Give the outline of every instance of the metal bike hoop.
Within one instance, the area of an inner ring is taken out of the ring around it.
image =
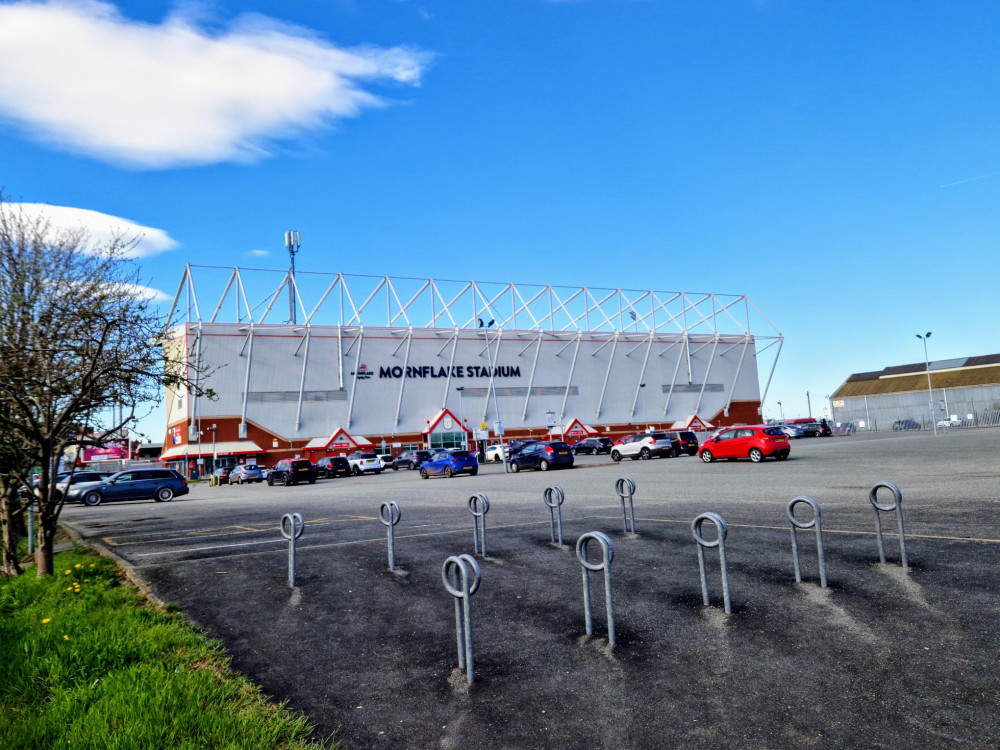
[[[382,502],[379,513],[381,523],[387,527],[388,564],[389,570],[395,570],[394,532],[394,528],[399,522],[401,518],[401,511],[398,505],[395,501]]]
[[[552,542],[563,546],[563,529],[562,522],[561,507],[565,499],[565,494],[563,489],[559,486],[553,486],[545,489],[543,495],[543,501],[549,509],[550,515],[550,537]]]
[[[619,477],[616,481],[615,489],[622,503],[623,519],[623,528],[625,533],[630,533],[635,534],[634,503],[634,495],[636,487],[635,481],[628,477]]]
[[[611,564],[614,558],[614,546],[612,541],[605,533],[598,531],[594,531],[584,534],[578,538],[576,545],[576,553],[582,567],[583,595],[585,615],[585,625],[587,635],[593,635],[594,631],[589,580],[589,572],[604,571],[608,640],[610,645],[615,646],[616,639],[611,573]],[[590,561],[587,552],[588,543],[594,541],[602,548],[602,558],[599,563]]]
[[[288,558],[288,586],[294,588],[296,584],[296,573],[295,540],[301,537],[304,531],[304,521],[302,516],[298,513],[290,514],[287,513],[282,516],[280,524],[280,530],[283,537],[288,540],[289,545]]]
[[[720,556],[720,563],[725,613],[731,615],[731,604],[725,548],[725,541],[727,534],[727,529],[724,519],[718,514],[711,512],[699,514],[692,522],[692,532],[698,546],[698,554],[703,602],[705,606],[709,605],[709,595],[704,554],[704,549],[718,547]],[[709,541],[704,538],[701,531],[702,524],[706,521],[710,521],[717,527],[718,535],[715,540]]]
[[[446,589],[455,599],[456,638],[459,669],[465,669],[467,673],[467,682],[472,685],[474,678],[473,642],[471,611],[471,597],[478,590],[481,583],[481,570],[474,556],[463,554],[448,557],[442,566],[442,578]]]
[[[786,512],[791,524],[791,538],[793,561],[796,582],[802,582],[797,534],[798,529],[806,530],[815,528],[820,579],[820,586],[823,588],[827,587],[826,567],[822,534],[822,527],[820,505],[811,497],[802,495],[794,498],[787,505]],[[812,508],[814,515],[810,521],[801,521],[795,517],[794,510],[797,504],[806,504]]]
[[[881,517],[881,512],[895,512],[899,537],[901,566],[909,568],[905,542],[904,522],[901,505],[902,497],[899,487],[891,482],[883,481],[877,483],[870,489],[868,499],[875,510],[876,522],[876,533],[880,562],[886,562],[883,540]],[[893,496],[893,501],[891,505],[883,505],[878,502],[878,490],[883,488],[890,490]]]
[[[478,493],[471,496],[468,501],[468,506],[469,512],[474,516],[474,554],[480,554],[484,559],[487,555],[486,550],[486,514],[489,512],[490,504],[488,497],[483,493]]]

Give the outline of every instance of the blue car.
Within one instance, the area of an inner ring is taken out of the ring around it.
[[[442,475],[449,478],[459,473],[466,473],[474,477],[478,472],[478,459],[467,450],[456,449],[454,450],[437,450],[431,456],[430,460],[424,461],[420,466],[420,476],[425,479],[432,475]]]

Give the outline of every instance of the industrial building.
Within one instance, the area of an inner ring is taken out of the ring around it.
[[[459,447],[499,439],[615,435],[699,421],[719,425],[759,422],[762,399],[758,357],[766,350],[764,395],[782,346],[781,335],[746,296],[348,275],[255,271],[189,266],[178,288],[170,316],[182,319],[169,330],[167,343],[191,365],[194,379],[214,392],[213,398],[195,396],[182,389],[166,392],[167,430],[162,459],[183,470],[242,461],[272,465],[277,459],[299,455],[317,458],[367,448],[386,453],[421,447]]]
[[[882,370],[852,374],[830,397],[834,424],[853,424],[858,430],[930,429],[935,427],[992,426],[1000,424],[1000,354],[994,354],[886,367]]]

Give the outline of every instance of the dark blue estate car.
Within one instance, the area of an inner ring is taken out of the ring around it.
[[[79,501],[89,506],[95,506],[104,501],[146,499],[152,499],[158,502],[169,502],[176,496],[186,495],[189,491],[186,479],[176,471],[168,469],[151,468],[120,471],[103,481],[71,485],[67,493],[67,499],[71,501]]]
[[[510,462],[511,469],[516,473],[522,469],[535,468],[545,471],[551,468],[571,468],[574,464],[573,450],[566,442],[538,442],[523,448]]]
[[[451,451],[445,450],[437,450],[431,456],[430,460],[423,462],[420,466],[420,476],[425,479],[432,475],[442,475],[449,478],[458,473],[467,473],[472,476],[478,475],[478,459],[467,450],[456,449]]]

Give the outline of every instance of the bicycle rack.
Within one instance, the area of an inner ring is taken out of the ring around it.
[[[604,571],[607,619],[608,640],[610,645],[615,646],[616,640],[611,575],[611,565],[614,555],[614,546],[610,538],[605,534],[599,531],[595,531],[584,534],[576,542],[576,554],[582,566],[583,588],[583,595],[585,614],[586,635],[594,635],[589,578],[589,572]],[[597,563],[590,562],[587,552],[587,545],[593,540],[601,547],[603,555],[601,562]]]
[[[292,514],[284,514],[281,520],[281,533],[283,537],[287,539],[289,543],[288,562],[288,585],[293,588],[296,586],[296,575],[295,540],[302,536],[304,529],[304,521],[302,516],[297,513]]]
[[[565,496],[564,490],[559,486],[548,487],[544,491],[543,500],[549,509],[550,515],[550,533],[551,541],[563,546],[563,531],[561,509]]]
[[[455,614],[458,663],[459,669],[467,670],[467,682],[471,685],[474,681],[472,621],[471,616],[471,596],[476,593],[481,583],[481,570],[475,558],[470,555],[449,556],[443,564],[442,576],[446,590],[455,598]]]
[[[718,547],[720,556],[720,563],[724,600],[725,614],[731,614],[731,606],[725,547],[724,543],[727,535],[727,528],[724,520],[718,514],[711,512],[705,512],[696,517],[692,523],[692,532],[698,546],[699,565],[703,600],[704,605],[709,606],[709,596],[705,564],[704,549]],[[718,536],[715,540],[710,542],[704,539],[701,532],[702,525],[706,520],[712,522],[717,528]]]
[[[895,512],[896,516],[899,535],[901,562],[901,567],[908,568],[908,562],[905,543],[904,524],[901,506],[902,498],[900,489],[892,482],[883,481],[876,484],[870,489],[868,498],[875,510],[877,543],[881,562],[886,562],[883,540],[881,517],[880,512]],[[893,501],[891,505],[879,505],[877,494],[880,488],[889,489],[893,495]]]
[[[633,499],[636,486],[634,480],[628,477],[619,477],[616,482],[615,488],[622,504],[624,532],[635,534],[634,509]],[[626,500],[628,504],[628,508],[626,510]]]
[[[401,519],[401,512],[398,504],[394,501],[382,502],[379,513],[381,523],[387,527],[388,562],[389,570],[395,570],[394,537],[394,528]]]
[[[796,582],[802,582],[797,535],[797,529],[805,530],[815,528],[820,582],[822,588],[827,587],[826,567],[822,534],[821,514],[819,504],[809,496],[798,496],[789,501],[786,512],[791,524],[791,540],[794,569]],[[794,514],[794,509],[797,504],[808,504],[812,509],[815,515],[810,521],[804,522],[797,519]]]
[[[484,558],[487,556],[486,551],[486,515],[489,511],[490,505],[488,497],[483,493],[478,493],[469,497],[468,504],[469,512],[474,516],[474,554],[479,554]]]

